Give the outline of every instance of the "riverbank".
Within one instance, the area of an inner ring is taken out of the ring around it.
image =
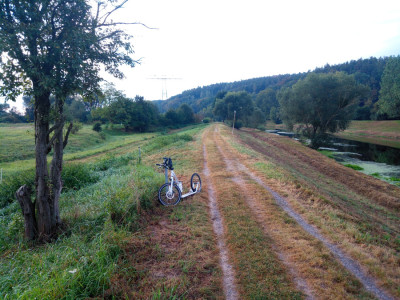
[[[348,139],[363,142],[376,144],[400,149],[400,120],[395,120],[391,121],[352,121],[348,129],[338,133],[334,135],[341,138]]]

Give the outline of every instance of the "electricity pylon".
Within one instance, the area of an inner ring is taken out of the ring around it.
[[[168,99],[167,90],[167,80],[174,80],[181,79],[183,78],[168,77],[164,75],[157,77],[157,76],[149,78],[147,79],[151,79],[162,80],[162,100],[164,100],[164,96],[165,94],[165,99]]]

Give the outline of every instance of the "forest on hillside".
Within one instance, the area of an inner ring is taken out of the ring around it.
[[[370,57],[372,58],[355,60],[336,65],[326,65],[313,71],[295,74],[287,74],[263,77],[227,83],[219,83],[207,86],[199,87],[186,91],[165,101],[153,101],[161,112],[164,112],[177,107],[184,103],[190,105],[195,113],[199,113],[205,116],[212,117],[212,111],[217,94],[221,92],[235,92],[244,91],[250,94],[252,98],[256,101],[258,95],[267,89],[271,89],[276,92],[284,88],[290,87],[300,80],[305,78],[310,73],[325,73],[344,72],[350,75],[353,75],[357,83],[365,85],[370,89],[369,93],[360,100],[354,119],[359,120],[382,119],[386,119],[387,117],[378,113],[375,105],[379,98],[381,79],[388,57],[380,58]]]
[[[363,120],[377,120],[400,119],[400,105],[396,90],[400,89],[400,57],[394,57],[376,58],[372,57],[367,59],[360,59],[336,65],[326,65],[313,71],[295,74],[287,74],[262,77],[227,83],[218,83],[188,90],[165,101],[146,101],[140,95],[133,99],[126,97],[123,91],[118,91],[111,84],[106,84],[95,98],[85,99],[78,95],[68,96],[65,102],[65,110],[66,120],[83,123],[100,122],[104,124],[108,123],[123,124],[127,131],[152,131],[158,128],[175,127],[201,121],[215,120],[232,122],[234,117],[233,112],[237,110],[238,127],[262,127],[266,120],[271,120],[277,123],[286,122],[289,116],[279,100],[284,93],[314,75],[321,77],[327,74],[342,74],[352,77],[356,85],[364,86],[363,92],[353,97],[350,111],[346,113],[346,119]],[[11,123],[32,122],[34,118],[33,100],[28,96],[23,96],[25,111],[22,115],[14,109],[10,109],[8,104],[0,104],[0,123],[6,122]],[[329,89],[333,82],[330,78],[317,93],[326,99],[316,106],[325,107],[333,101],[326,98]],[[52,97],[53,106],[56,98]],[[296,121],[302,123],[301,119]]]

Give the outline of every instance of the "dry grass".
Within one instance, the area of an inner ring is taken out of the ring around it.
[[[169,207],[157,206],[147,217],[142,230],[127,240],[124,253],[119,262],[120,272],[113,278],[110,293],[120,298],[139,299],[222,299],[221,272],[218,260],[218,252],[208,211],[208,198],[204,188],[200,194],[184,199],[176,207]],[[144,155],[144,163],[149,165],[161,162],[163,156],[173,156],[175,171],[184,184],[184,188],[189,186],[192,172],[200,172],[203,166],[200,135],[185,148],[170,147],[163,153],[158,153],[150,155]]]
[[[352,121],[349,128],[342,132],[335,134],[340,137],[354,140],[362,142],[365,142],[400,148],[400,121]]]
[[[241,179],[239,182],[242,190],[246,195],[247,203],[251,209],[253,215],[263,229],[265,234],[269,236],[274,249],[281,254],[281,258],[286,260],[287,269],[291,270],[294,280],[298,282],[305,281],[312,295],[316,295],[318,299],[323,295],[330,295],[323,298],[338,299],[355,299],[361,296],[365,299],[372,297],[362,289],[361,284],[340,265],[326,248],[317,240],[309,235],[276,204],[272,196],[263,188],[252,180],[247,174],[236,167],[234,171],[236,177]],[[223,149],[224,155],[229,165],[235,168],[235,160],[243,161],[246,157],[236,152],[231,152],[228,144],[217,138],[215,140],[221,150]]]
[[[264,133],[246,132],[241,131],[237,136],[237,140],[233,141],[227,131],[222,130],[224,137],[229,144],[234,146],[234,155],[240,157],[241,162],[254,172],[276,191],[287,198],[293,208],[310,223],[319,228],[321,232],[353,258],[358,261],[366,268],[368,273],[378,279],[382,286],[396,296],[400,296],[400,265],[399,252],[400,248],[399,229],[399,213],[397,207],[399,189],[368,177],[361,176],[353,170],[346,169],[296,142],[286,138],[272,136]],[[377,201],[376,194],[379,193],[385,201]],[[253,150],[248,150],[249,145]]]
[[[290,275],[274,250],[273,243],[270,237],[266,235],[249,208],[246,203],[246,195],[235,182],[234,174],[228,172],[222,156],[219,153],[213,138],[212,129],[206,131],[203,138],[207,149],[208,157],[208,164],[212,175],[211,179],[216,190],[216,194],[218,205],[225,222],[225,230],[227,238],[227,243],[233,264],[236,271],[236,275],[240,293],[242,298],[261,298],[268,299],[273,298],[277,299],[288,298],[292,299],[303,298],[302,294],[296,287]]]

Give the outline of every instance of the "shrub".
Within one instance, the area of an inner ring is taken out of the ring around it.
[[[114,224],[125,227],[127,226],[131,230],[135,230],[139,225],[138,221],[139,215],[141,209],[150,209],[154,204],[154,197],[157,193],[158,189],[162,183],[162,177],[151,168],[147,166],[139,165],[131,175],[131,178],[128,183],[114,192],[111,196],[109,202],[105,205],[110,215],[110,218]]]
[[[71,130],[71,134],[75,134],[81,129],[82,129],[83,126],[82,123],[78,122],[74,122]]]
[[[101,122],[98,122],[94,123],[94,124],[92,129],[97,132],[101,132],[102,131]]]
[[[365,169],[357,165],[351,164],[345,164],[345,166],[351,168],[355,170],[362,171],[360,170],[364,170]]]
[[[267,128],[263,125],[259,125],[258,127],[257,125],[257,129],[261,131],[265,131],[266,129]]]
[[[205,118],[201,121],[204,123],[210,123],[211,119],[210,121],[210,118],[206,117],[208,118]]]
[[[234,124],[235,129],[241,129],[239,128],[243,127],[243,122],[240,120],[236,120]]]
[[[99,180],[99,176],[95,174],[93,170],[91,169],[89,165],[85,164],[69,164],[64,166],[62,171],[63,189],[72,189],[77,190],[89,184],[97,182]]]
[[[3,178],[3,182],[0,185],[0,208],[4,207],[16,199],[15,193],[21,186],[25,184],[31,187],[31,191],[34,191],[35,176],[35,172],[34,168],[29,170],[15,173]]]

